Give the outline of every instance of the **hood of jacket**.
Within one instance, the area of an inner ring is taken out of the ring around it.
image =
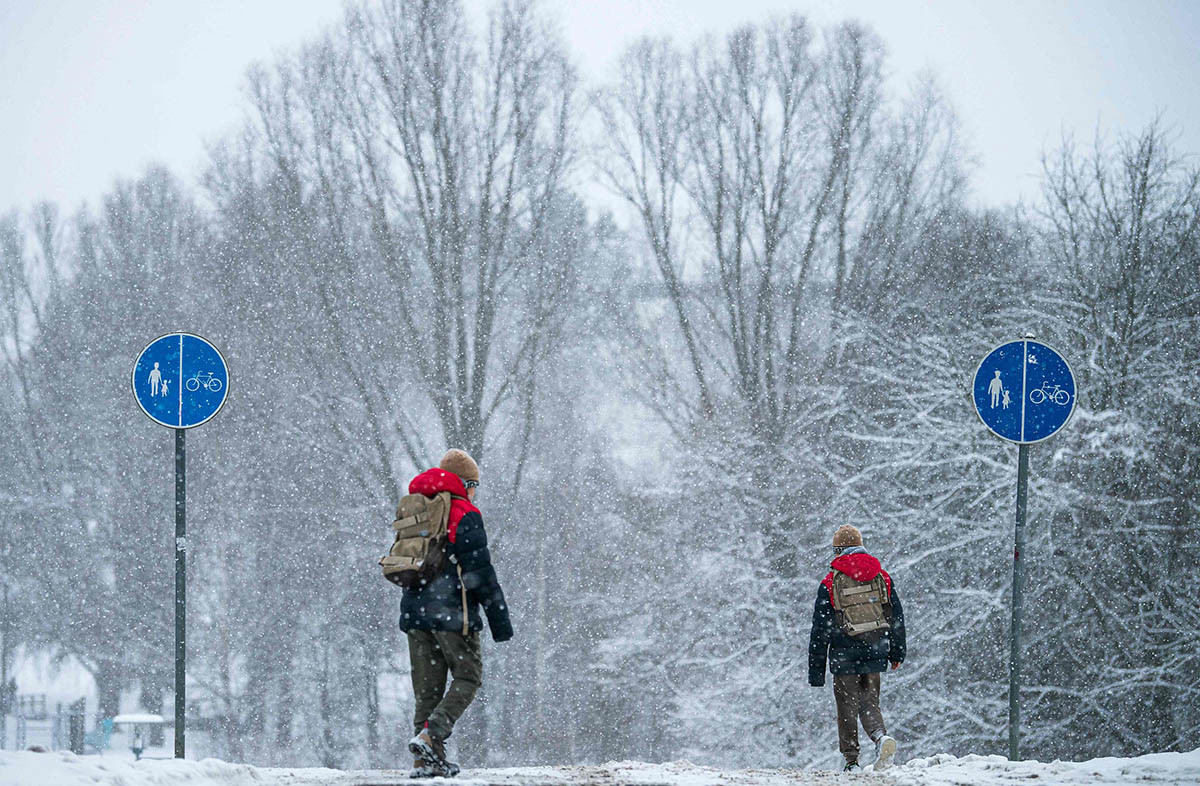
[[[419,474],[413,478],[409,485],[409,494],[421,494],[428,497],[432,497],[441,492],[448,492],[457,497],[467,498],[467,491],[465,485],[457,475],[451,472],[437,468],[431,468]]]
[[[839,555],[830,563],[833,569],[849,576],[853,579],[860,582],[869,582],[882,572],[882,566],[878,559],[864,552]]]

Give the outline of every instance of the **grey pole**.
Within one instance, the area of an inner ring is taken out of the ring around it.
[[[186,492],[185,429],[175,429],[175,521],[176,525],[175,554],[175,591],[175,758],[183,759],[185,755],[185,717],[186,633]]]
[[[1029,445],[1022,443],[1019,447],[1017,502],[1014,549],[1010,668],[1009,703],[1009,759],[1015,761],[1019,759],[1020,698],[1021,655],[1020,644],[1022,624],[1022,605],[1023,573],[1022,554],[1024,547],[1024,528],[1026,521],[1028,477],[1029,471]]]
[[[7,522],[5,523],[5,543],[0,547],[3,551],[4,561],[4,575],[0,577],[0,583],[3,595],[3,619],[0,623],[0,636],[2,640],[0,644],[0,750],[7,748],[7,714],[12,697],[8,692],[9,677],[8,668],[9,654],[11,643],[10,605],[9,600],[7,550]]]

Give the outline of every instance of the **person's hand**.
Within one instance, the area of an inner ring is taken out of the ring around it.
[[[902,662],[891,662],[891,670],[895,670],[899,668]]]

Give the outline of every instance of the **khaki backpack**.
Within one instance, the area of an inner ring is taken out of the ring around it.
[[[877,574],[870,582],[860,582],[835,569],[833,577],[831,599],[837,623],[848,636],[859,638],[877,638],[890,627],[891,610],[886,583],[882,574]]]
[[[441,492],[431,498],[420,494],[408,494],[400,500],[393,526],[395,537],[389,553],[379,560],[385,578],[408,590],[428,583],[436,577],[445,563],[448,541],[448,523],[452,499],[450,492]]]

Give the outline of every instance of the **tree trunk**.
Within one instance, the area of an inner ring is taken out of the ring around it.
[[[96,685],[98,701],[98,713],[101,718],[110,718],[120,713],[120,696],[124,680],[124,665],[121,661],[109,660],[101,660],[93,674]]]
[[[156,674],[143,681],[140,687],[139,705],[147,712],[162,715],[164,703],[162,684],[159,680],[160,675]],[[149,745],[158,747],[164,745],[164,727],[160,725],[151,726]]]
[[[275,725],[275,743],[281,748],[290,747],[292,739],[291,734],[292,715],[293,711],[290,677],[285,673],[279,680],[277,707]]]
[[[366,709],[366,742],[368,753],[373,759],[379,752],[379,728],[380,713],[378,687],[378,675],[376,662],[368,653],[364,653],[364,670]]]

